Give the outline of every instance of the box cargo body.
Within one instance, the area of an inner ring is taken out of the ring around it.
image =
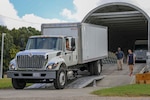
[[[62,23],[60,24],[42,24],[42,34],[45,35],[54,35],[67,36],[71,36],[78,39],[78,64],[80,64],[90,62],[101,59],[107,56],[108,54],[108,44],[107,27],[103,26],[96,25],[83,23]]]

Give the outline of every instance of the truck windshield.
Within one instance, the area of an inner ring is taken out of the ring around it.
[[[148,45],[135,45],[135,50],[148,50]]]
[[[49,49],[58,50],[62,50],[62,38],[54,37],[38,37],[34,38],[29,38],[27,43],[26,50],[33,49]]]

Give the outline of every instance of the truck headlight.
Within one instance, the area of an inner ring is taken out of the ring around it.
[[[57,67],[59,63],[55,62],[56,63],[49,63],[47,67],[48,71],[49,70],[53,69]]]
[[[10,64],[9,69],[11,70],[15,70],[15,65],[14,64]]]

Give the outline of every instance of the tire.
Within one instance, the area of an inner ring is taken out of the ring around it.
[[[92,62],[88,64],[90,65],[88,66],[89,68],[88,69],[90,73],[90,75],[94,75],[94,63]]]
[[[59,72],[58,70],[57,72],[56,79],[54,81],[54,85],[55,89],[64,89],[67,83],[67,77],[66,72],[64,68],[60,68]]]
[[[12,82],[13,88],[18,89],[24,89],[26,85],[26,82],[24,80],[20,79],[12,79]]]
[[[94,75],[100,75],[102,71],[102,65],[99,59],[98,61],[94,62]]]

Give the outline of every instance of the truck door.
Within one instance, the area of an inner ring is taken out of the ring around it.
[[[76,65],[78,60],[77,50],[76,46],[77,47],[76,41],[78,41],[74,38],[71,38],[71,43],[72,55],[73,58],[72,61],[73,59],[72,64]]]
[[[66,37],[65,42],[66,44],[65,44],[65,55],[64,55],[64,58],[67,65],[67,66],[71,66],[77,64],[77,60],[76,57],[77,55],[76,55],[77,53],[75,52],[75,49],[76,47],[75,47],[75,42],[72,37]],[[74,42],[74,44],[73,43]],[[74,46],[73,46],[74,45]]]

